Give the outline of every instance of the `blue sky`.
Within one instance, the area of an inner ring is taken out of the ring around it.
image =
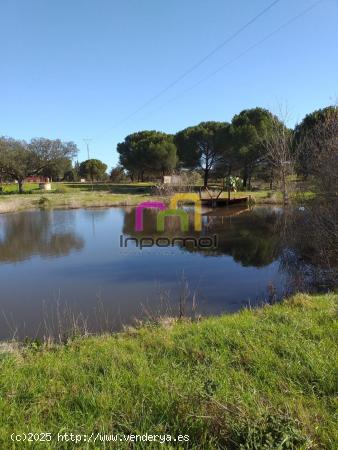
[[[205,120],[230,121],[233,115],[245,108],[260,106],[275,110],[280,103],[287,104],[290,114],[290,126],[302,119],[306,113],[334,102],[338,97],[338,0],[324,0],[310,12],[262,43],[204,82],[192,87],[219,67],[237,57],[285,22],[310,6],[315,0],[281,0],[270,10],[229,44],[225,46],[175,86],[128,120],[124,119],[173,81],[267,6],[273,0],[57,0],[0,0],[0,35],[1,68],[0,73],[0,134],[22,139],[42,136],[75,141],[80,149],[78,160],[87,159],[83,138],[92,138],[90,156],[104,160],[110,167],[117,162],[116,145],[129,133],[144,129],[155,129],[167,132],[174,132]]]

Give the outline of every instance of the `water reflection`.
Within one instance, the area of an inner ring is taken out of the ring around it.
[[[288,279],[283,294],[294,292],[295,290],[324,291],[334,288],[337,284],[338,239],[337,234],[337,200],[320,199],[307,203],[304,207],[289,208],[285,210],[279,207],[262,206],[253,208],[242,207],[218,208],[203,211],[203,235],[217,235],[218,246],[212,249],[198,248],[188,243],[180,247],[182,251],[201,254],[205,256],[216,256],[228,255],[244,267],[262,268],[278,261],[280,272]],[[168,217],[166,224],[166,229],[164,233],[156,232],[156,211],[149,210],[144,212],[144,231],[140,233],[135,232],[135,212],[131,209],[126,211],[124,218],[123,233],[132,237],[151,237],[155,239],[161,236],[172,237],[185,234],[180,231],[180,225],[178,218]],[[187,235],[196,237],[201,234],[190,231]],[[193,218],[191,213],[190,222],[190,230],[192,230]]]
[[[56,257],[68,255],[72,251],[82,250],[84,243],[83,239],[77,236],[73,229],[72,216],[50,212],[33,211],[24,213],[12,214],[0,217],[0,263],[17,262],[25,260],[35,255],[43,257]]]
[[[281,237],[281,252],[280,262],[281,270],[288,275],[289,283],[291,290],[326,291],[335,288],[337,284],[338,246],[338,233],[337,222],[338,202],[334,199],[319,198],[302,207],[286,211],[278,220],[278,230]]]
[[[195,295],[198,314],[218,314],[236,310],[249,304],[253,305],[276,300],[286,293],[296,290],[328,290],[336,286],[337,260],[337,203],[320,201],[295,210],[261,206],[252,208],[226,208],[203,211],[203,236],[218,235],[218,248],[209,249],[178,245],[168,248],[148,248],[141,250],[132,244],[126,248],[120,248],[120,236],[133,237],[158,237],[164,234],[156,232],[156,211],[144,211],[144,232],[135,233],[135,210],[131,208],[116,208],[92,210],[44,211],[32,211],[0,216],[0,339],[8,339],[15,335],[21,338],[41,336],[46,323],[46,314],[53,322],[62,315],[60,311],[67,305],[66,318],[79,316],[86,322],[89,331],[102,331],[103,324],[108,329],[119,329],[122,325],[149,314],[175,314],[180,308],[182,274],[189,285],[189,303]],[[166,221],[166,237],[182,235],[177,217],[168,217]],[[104,320],[96,318],[98,300],[102,308]],[[189,236],[200,236],[193,232],[193,217],[191,214]],[[55,326],[48,324],[48,330],[56,330]]]
[[[206,256],[215,256],[228,255],[245,267],[263,267],[269,265],[278,258],[280,237],[276,227],[280,210],[263,207],[251,209],[244,207],[238,208],[221,208],[210,210],[203,210],[203,235],[208,236],[217,235],[217,247],[212,249],[196,248],[189,242],[181,249],[192,253],[196,252]],[[174,237],[179,235],[200,237],[200,233],[192,232],[193,216],[190,214],[190,231],[186,233],[180,232],[180,224],[177,217],[167,217],[165,233],[156,232],[156,211],[149,210],[144,212],[144,229],[142,233],[135,231],[135,211],[130,209],[125,212],[123,228],[123,233],[131,237],[151,237],[155,239],[161,236]]]

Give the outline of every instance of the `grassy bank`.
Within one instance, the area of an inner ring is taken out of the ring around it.
[[[73,209],[75,208],[121,206],[133,206],[143,201],[149,200],[150,196],[150,184],[142,183],[121,185],[105,184],[95,184],[93,190],[91,184],[71,184],[53,183],[53,192],[44,192],[40,190],[38,184],[34,183],[25,183],[25,194],[17,194],[17,185],[6,185],[3,189],[2,195],[0,195],[0,213],[14,212],[28,209],[51,208]]]
[[[0,197],[0,213],[3,213],[42,208],[45,209],[52,208],[73,209],[77,208],[98,207],[121,206],[134,206],[141,202],[154,198],[148,195],[126,194],[114,194],[107,192],[95,192],[57,193],[45,194],[28,194],[4,196]]]
[[[79,338],[63,346],[48,347],[30,346],[19,349],[5,347],[0,357],[0,448],[13,448],[10,439],[11,433],[33,432],[116,433],[190,435],[189,444],[181,444],[181,448],[210,449],[220,448],[237,449],[312,449],[316,448],[333,449],[338,446],[335,417],[335,399],[337,376],[337,324],[335,320],[337,295],[313,296],[299,295],[281,304],[203,320],[197,323],[177,322],[164,326],[149,326],[110,336]],[[116,445],[91,444],[57,443],[55,436],[51,444],[26,443],[17,448],[131,448],[130,444],[120,442]],[[153,443],[139,444],[135,448],[160,448]],[[180,448],[176,443],[172,448]]]
[[[67,208],[123,206],[133,206],[143,201],[159,200],[159,197],[151,196],[149,186],[144,186],[134,185],[133,187],[125,185],[118,185],[110,190],[103,190],[108,188],[104,185],[100,186],[93,191],[89,189],[72,188],[59,186],[53,193],[42,192],[34,187],[28,192],[24,194],[9,193],[0,195],[0,213],[12,212],[30,209],[45,208]],[[255,192],[240,192],[232,193],[232,198],[246,196],[250,195],[255,203],[265,204],[277,204],[281,203],[282,197],[278,192],[264,190]]]

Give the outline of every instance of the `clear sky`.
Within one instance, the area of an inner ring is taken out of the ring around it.
[[[152,129],[173,132],[206,120],[230,121],[233,115],[245,108],[260,106],[275,110],[279,103],[287,104],[291,115],[290,126],[302,119],[305,114],[334,102],[338,97],[338,0],[324,0],[311,11],[248,52],[242,53],[311,5],[316,0],[281,0],[263,16],[181,81],[128,120],[123,120],[177,78],[271,3],[272,0],[25,0],[0,0],[0,52],[1,56],[0,79],[0,134],[28,140],[33,137],[58,138],[75,141],[80,149],[78,160],[87,159],[83,138],[91,138],[91,157],[100,158],[110,166],[117,162],[116,146],[127,134],[144,129]],[[202,78],[242,54],[243,55],[210,78],[194,87]]]

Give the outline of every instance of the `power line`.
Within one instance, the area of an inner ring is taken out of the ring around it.
[[[222,42],[183,73],[164,88],[123,119],[119,122],[112,128],[114,128],[122,124],[127,121],[131,118],[165,93],[177,84],[205,62],[207,60],[229,43],[233,41],[236,37],[244,31],[261,17],[265,14],[277,4],[282,0],[275,0],[255,16],[241,27],[228,38]]]
[[[232,59],[226,62],[220,66],[215,70],[192,85],[171,99],[167,102],[156,108],[148,114],[144,115],[141,119],[142,120],[152,114],[162,109],[169,104],[178,99],[211,78],[215,75],[241,58],[259,46],[279,32],[308,13],[325,0],[318,0],[304,10],[281,25],[276,29],[267,35],[259,41],[249,47],[238,55]]]

